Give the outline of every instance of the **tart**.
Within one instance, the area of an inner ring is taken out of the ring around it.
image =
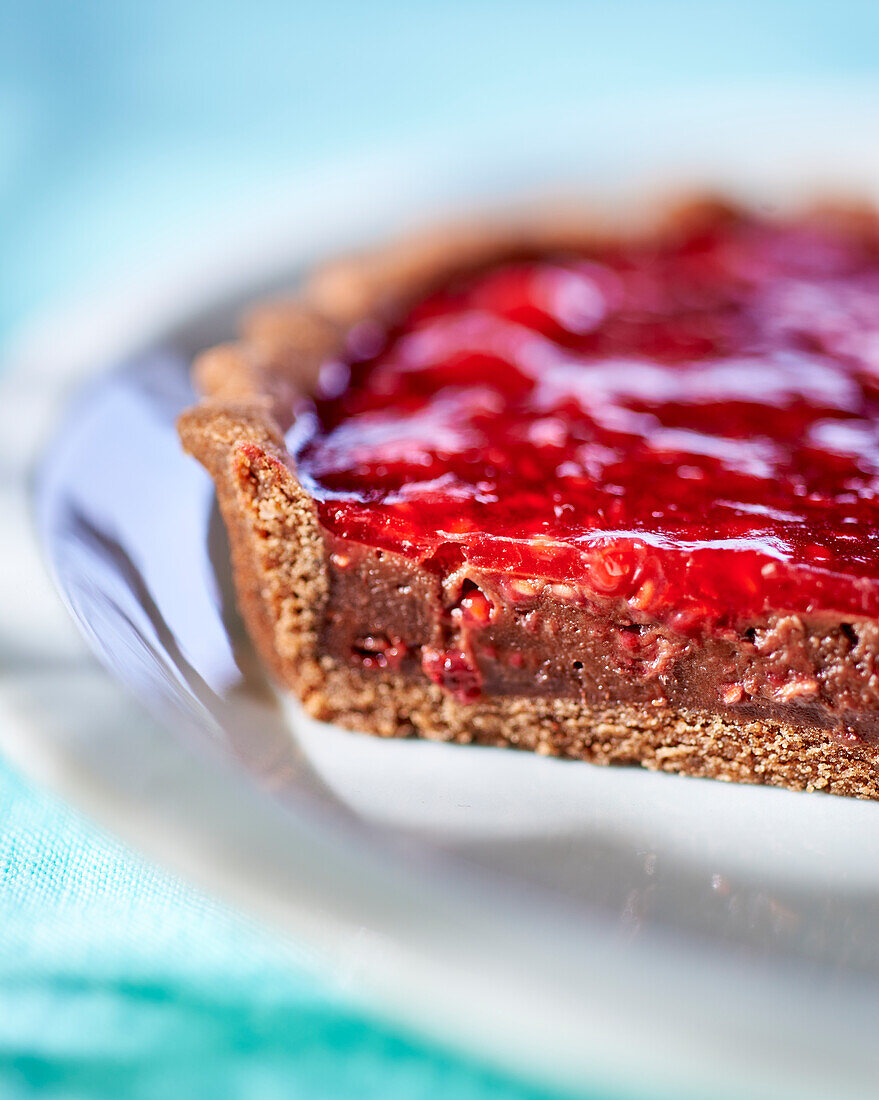
[[[691,775],[875,798],[879,791],[879,222],[872,212],[838,207],[774,217],[707,201],[646,213],[635,219],[588,218],[442,231],[317,270],[295,299],[256,308],[245,321],[240,342],[203,352],[193,370],[204,399],[178,422],[183,445],[211,474],[228,533],[239,605],[253,640],[274,675],[315,717],[374,734],[515,747],[603,764],[626,763]]]

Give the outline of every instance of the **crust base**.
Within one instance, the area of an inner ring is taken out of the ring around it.
[[[315,718],[383,737],[419,737],[436,741],[509,747],[598,764],[640,765],[648,769],[731,782],[768,785],[868,799],[879,799],[879,777],[872,763],[861,756],[858,749],[839,744],[822,731],[759,720],[740,720],[704,711],[641,706],[594,707],[577,700],[507,697],[463,705],[434,685],[397,675],[366,673],[325,660],[319,681],[300,696],[307,712]]]

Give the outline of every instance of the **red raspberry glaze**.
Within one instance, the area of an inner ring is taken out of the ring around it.
[[[558,596],[624,608],[633,621],[662,620],[686,633],[741,622],[772,610],[879,615],[879,242],[870,228],[856,233],[815,219],[778,224],[738,217],[674,242],[504,264],[458,280],[417,305],[394,330],[375,339],[369,355],[332,365],[314,415],[300,417],[291,437],[300,475],[318,501],[322,524],[340,536],[421,559],[465,561],[474,571],[506,577],[513,591],[537,591],[548,581]]]

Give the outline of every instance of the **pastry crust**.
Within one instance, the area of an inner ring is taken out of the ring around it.
[[[282,433],[290,427],[297,397],[312,392],[321,365],[342,351],[350,329],[366,320],[390,321],[412,301],[449,276],[503,257],[563,245],[575,247],[628,235],[661,237],[693,219],[724,217],[724,205],[706,201],[652,207],[637,220],[589,218],[561,223],[540,217],[511,227],[444,230],[318,271],[294,300],[258,307],[244,320],[242,341],[205,351],[194,363],[194,379],[205,400],[180,416],[179,429],[184,448],[204,465],[214,480],[219,506],[228,531],[238,605],[263,660],[281,684],[294,690],[312,716],[380,736],[417,736],[436,740],[510,746],[602,764],[625,763],[690,775],[879,799],[879,775],[872,746],[866,740],[786,720],[783,707],[768,718],[673,701],[643,702],[611,698],[487,694],[474,702],[462,702],[441,689],[416,666],[394,669],[368,668],[343,659],[341,647],[333,645],[334,598],[341,600],[352,590],[340,583],[331,540],[320,525],[315,504],[300,484]],[[431,618],[418,611],[439,593],[440,580],[423,568],[400,559],[383,569],[406,574],[411,645],[433,645]],[[374,588],[376,620],[394,613],[383,606],[380,588]]]

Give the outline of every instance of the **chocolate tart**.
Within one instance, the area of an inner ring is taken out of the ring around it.
[[[314,717],[373,734],[514,747],[602,764],[627,763],[690,775],[879,798],[879,221],[870,211],[829,207],[773,218],[713,201],[644,212],[636,219],[587,218],[439,231],[316,271],[294,300],[258,307],[245,321],[240,342],[203,352],[193,370],[204,400],[179,419],[182,444],[210,471],[227,528],[240,610],[265,664]]]

